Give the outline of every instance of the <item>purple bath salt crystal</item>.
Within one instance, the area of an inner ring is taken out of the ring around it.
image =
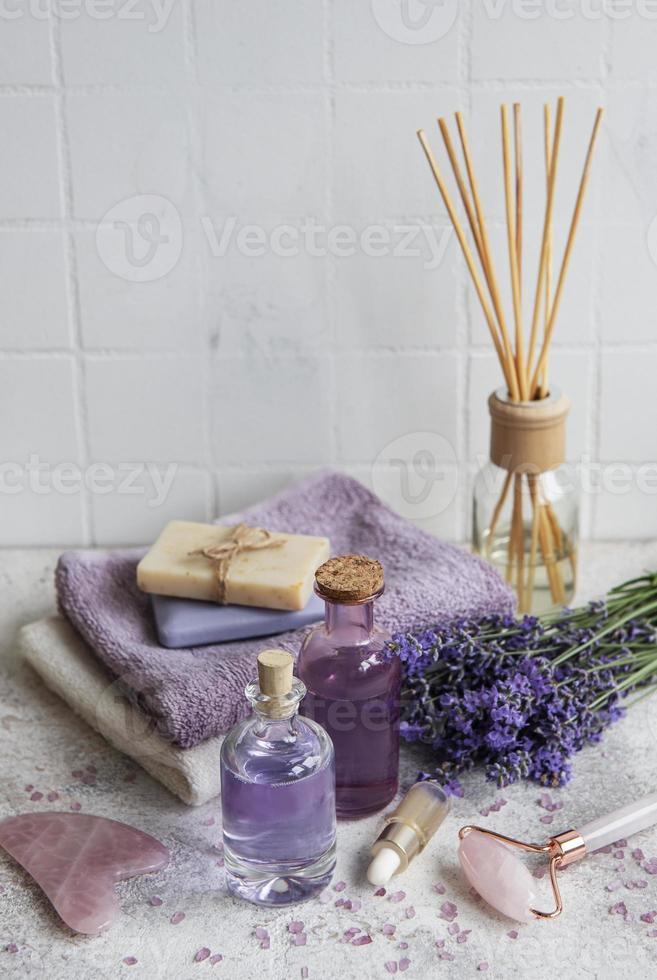
[[[655,921],[655,917],[657,917],[657,911],[654,910],[649,912],[641,914],[640,919],[641,921],[646,923],[651,924]]]
[[[448,932],[450,935],[454,935],[458,934],[460,928],[457,922],[451,922],[448,927]]]
[[[399,960],[399,968],[400,972],[405,972],[409,968],[411,960],[405,957]]]
[[[260,942],[260,948],[263,950],[269,950],[271,947],[271,941],[270,937],[269,937],[262,939]]]
[[[609,914],[619,914],[625,916],[627,913],[627,909],[625,903],[622,901],[616,903],[609,908]]]
[[[606,891],[611,892],[618,890],[621,887],[622,883],[619,878],[609,883],[605,887]]]
[[[33,784],[26,784],[24,788],[25,792],[30,793],[35,789],[33,788],[35,788]]]
[[[18,952],[18,947],[15,943],[11,942],[5,946],[5,951],[13,954]]]
[[[382,928],[382,931],[384,935],[390,936],[394,935],[396,928],[395,924],[389,923],[385,923]]]
[[[171,925],[176,925],[183,921],[185,917],[185,913],[181,911],[177,911],[171,916],[170,921]]]
[[[387,972],[393,975],[397,973],[398,966],[396,961],[392,960],[385,963],[385,968]]]
[[[458,914],[458,910],[456,905],[450,901],[446,901],[441,906],[439,914],[441,918],[451,922]]]
[[[439,953],[439,959],[447,961],[453,961],[455,958],[453,954],[445,950]]]
[[[408,949],[408,943],[404,941],[402,941],[398,943],[398,947],[400,950],[404,950]]]
[[[374,892],[374,896],[377,897],[382,897],[386,895],[386,890],[384,887],[380,887]]]
[[[456,936],[456,941],[459,945],[467,942],[469,933],[470,934],[471,930],[464,930]]]
[[[405,911],[405,915],[407,919],[415,918],[416,912],[413,906],[409,906]]]
[[[296,920],[289,923],[287,928],[289,932],[295,934],[303,932],[304,924],[302,921]]]
[[[433,885],[433,889],[437,894],[442,895],[446,893],[446,888],[444,884],[440,883],[436,883]]]
[[[443,939],[440,939],[436,940],[435,945],[438,949],[440,949],[444,948],[445,944],[445,940]]]
[[[551,814],[547,814],[540,817],[540,822],[544,824],[550,824],[554,821],[554,816]]]
[[[517,930],[510,930],[507,934],[507,935],[510,939],[515,940],[517,939],[519,934]]]
[[[639,848],[635,848],[631,853],[632,858],[636,861],[640,862],[644,860],[644,852]]]
[[[211,953],[210,949],[206,947],[201,947],[196,953],[194,957],[194,962],[201,962],[208,958]]]
[[[215,965],[223,960],[223,955],[219,953],[211,955],[209,962],[211,965]]]
[[[345,905],[345,901],[343,898],[339,898],[341,899],[336,900],[334,904],[335,907],[342,907]]]
[[[124,957],[122,962],[126,965],[130,966],[135,965],[139,962],[138,961],[136,957],[132,956],[126,956],[128,957]]]
[[[55,791],[50,791],[47,795],[47,799],[49,802],[53,802],[59,799],[59,794]]]
[[[371,936],[367,934],[364,934],[353,939],[352,944],[354,946],[361,946],[369,944],[373,941]]]
[[[31,794],[30,799],[32,801],[40,801],[43,797],[43,793],[39,791],[36,791]]]
[[[296,946],[305,946],[307,942],[307,934],[303,933],[297,933],[293,935],[293,944]]]
[[[150,905],[154,907],[160,907],[163,903],[162,897],[156,896],[152,896],[149,900]]]
[[[657,874],[657,858],[652,858],[644,862],[642,866],[645,871],[650,874],[653,875]]]
[[[268,931],[263,927],[255,927],[255,937],[260,940],[268,939],[269,935]]]
[[[652,929],[647,932],[647,935],[652,938],[653,938],[657,937],[657,929]]]
[[[477,970],[480,972],[486,972],[489,968],[489,964],[485,961],[481,961],[477,966]]]
[[[388,900],[394,903],[398,903],[402,901],[406,898],[406,893],[401,890],[391,894]]]
[[[334,891],[339,892],[344,891],[346,887],[346,882],[344,881],[339,881],[333,886],[334,890]]]
[[[78,801],[74,802],[70,805],[70,810],[76,812],[77,812],[81,810],[81,805]]]

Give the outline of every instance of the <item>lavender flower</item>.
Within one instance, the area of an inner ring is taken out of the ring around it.
[[[623,700],[633,691],[647,693],[657,687],[657,572],[616,587],[604,602],[598,601],[576,610],[565,609],[552,618],[489,616],[479,621],[460,619],[450,626],[394,636],[390,650],[401,658],[404,674],[401,733],[407,741],[430,745],[436,758],[435,772],[420,774],[420,778],[438,778],[454,792],[460,791],[457,774],[482,764],[489,778],[503,786],[525,777],[550,786],[564,785],[572,775],[572,756],[588,743],[599,741],[605,729],[624,714]]]

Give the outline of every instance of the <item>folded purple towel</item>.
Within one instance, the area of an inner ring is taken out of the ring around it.
[[[264,647],[262,638],[172,651],[158,645],[148,596],[137,589],[135,570],[144,549],[114,552],[74,551],[61,555],[55,576],[59,607],[109,670],[155,720],[161,733],[181,747],[192,747],[207,738],[225,732],[245,713],[244,686],[254,675],[255,655]],[[358,482],[342,474],[324,472],[307,479],[271,499],[222,520],[232,523],[241,520],[276,531],[330,536],[333,553],[365,553],[380,560],[385,568],[386,592],[377,605],[377,621],[391,631],[404,631],[446,622],[463,615],[477,617],[493,612],[512,612],[516,603],[512,593],[493,569],[483,561],[425,533],[396,514]],[[281,634],[275,641],[296,652],[305,630]]]

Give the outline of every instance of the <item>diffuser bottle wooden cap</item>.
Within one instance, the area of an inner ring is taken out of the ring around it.
[[[272,698],[283,697],[292,690],[293,682],[293,658],[289,652],[279,649],[270,649],[261,652],[257,658],[259,687],[262,694]]]
[[[384,587],[384,575],[383,568],[379,561],[363,555],[349,554],[332,558],[322,564],[316,571],[316,591],[321,597],[337,603],[350,604],[359,604],[370,600],[381,593]]]
[[[491,419],[490,459],[496,465],[511,472],[539,473],[554,469],[565,463],[565,422],[570,406],[570,400],[557,389],[553,389],[547,397],[539,401],[513,402],[505,389],[501,388],[491,394],[488,401]]]

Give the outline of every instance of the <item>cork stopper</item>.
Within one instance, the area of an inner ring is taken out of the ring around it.
[[[257,657],[258,679],[261,693],[272,698],[282,697],[292,691],[293,681],[293,657],[289,652],[279,649],[269,649],[261,652]]]
[[[496,465],[511,472],[539,473],[554,469],[565,462],[565,423],[570,404],[568,398],[555,388],[547,397],[539,401],[515,402],[510,400],[504,388],[491,393],[488,401],[491,421],[490,459]]]
[[[384,575],[383,568],[379,561],[363,555],[350,554],[331,558],[320,566],[315,573],[317,594],[328,600],[345,604],[357,604],[365,602],[380,594],[384,587]]]

